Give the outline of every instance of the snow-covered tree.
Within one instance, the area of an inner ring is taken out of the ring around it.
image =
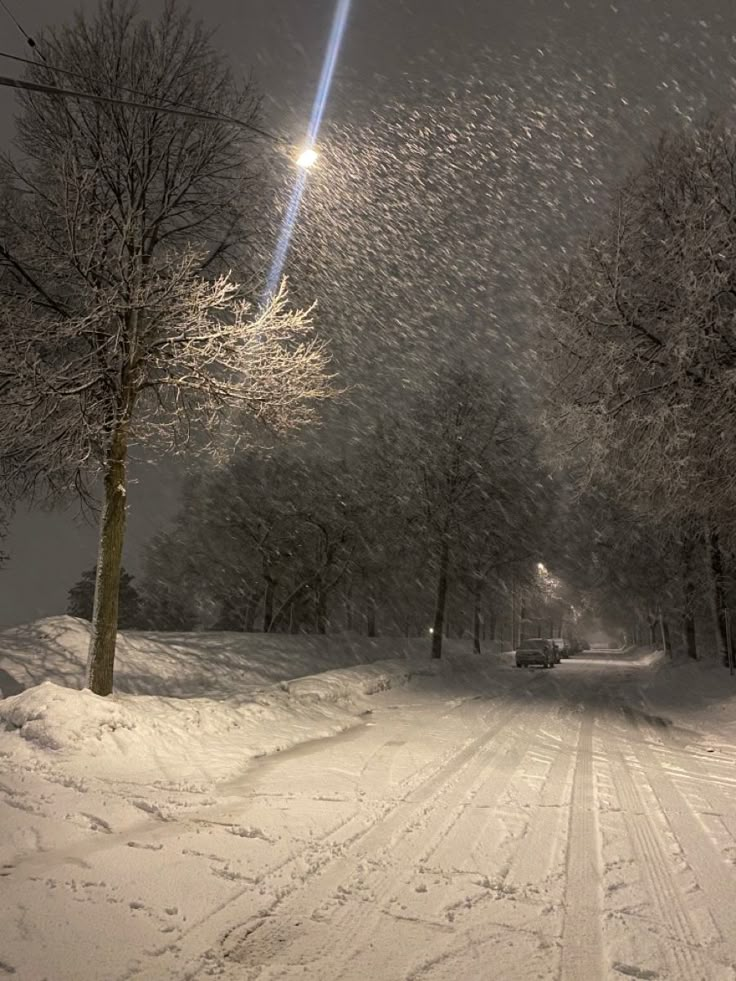
[[[736,230],[736,131],[728,124],[714,120],[681,132],[665,134],[640,168],[618,187],[614,204],[596,235],[580,246],[556,283],[550,313],[544,326],[550,358],[555,427],[567,430],[572,445],[584,444],[586,477],[623,491],[633,512],[655,523],[665,518],[677,529],[695,525],[696,535],[711,543],[712,585],[719,623],[718,636],[723,637],[724,558],[736,538],[736,455],[732,436],[736,428]]]
[[[502,387],[487,373],[462,365],[441,367],[433,386],[419,396],[412,411],[408,413],[397,452],[408,493],[418,509],[417,533],[424,535],[436,578],[432,646],[433,657],[440,657],[452,566],[467,563],[467,556],[481,556],[480,574],[493,562],[486,557],[492,543],[506,542],[511,553],[518,547],[518,530],[539,476],[534,467],[535,452],[514,395]],[[523,487],[524,494],[514,493]]]
[[[352,489],[343,462],[313,448],[283,443],[273,447],[236,453],[228,462],[190,482],[184,505],[168,535],[158,538],[149,553],[149,570],[157,569],[149,587],[154,594],[163,587],[174,592],[185,582],[184,589],[195,589],[206,625],[251,630],[313,629],[326,632],[332,595],[347,573],[354,546],[355,531]],[[184,564],[192,564],[192,573],[185,572]]]
[[[125,520],[127,463],[131,445],[154,444],[159,452],[181,449],[194,429],[212,439],[221,426],[239,429],[241,412],[285,431],[309,420],[313,403],[327,394],[324,350],[314,339],[309,311],[290,309],[285,287],[259,307],[241,284],[257,227],[258,154],[247,131],[215,117],[204,120],[165,112],[171,105],[193,105],[248,121],[256,119],[258,101],[250,86],[237,86],[202,26],[167,2],[158,22],[147,21],[127,0],[106,0],[90,20],[80,13],[71,26],[48,32],[38,44],[45,59],[30,70],[31,79],[58,84],[65,78],[47,66],[74,72],[78,90],[123,99],[132,92],[153,109],[37,94],[23,96],[18,124],[18,155],[3,162],[6,206],[2,219],[0,298],[0,405],[5,419],[0,447],[0,471],[7,480],[54,491],[72,488],[85,492],[98,477],[103,485],[97,577],[87,683],[98,695],[112,692],[118,593]]]

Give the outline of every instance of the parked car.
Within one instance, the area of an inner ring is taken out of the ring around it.
[[[515,653],[515,661],[516,667],[530,666],[536,664],[546,668],[552,668],[558,660],[554,647],[546,638],[532,638],[521,641]]]
[[[565,658],[569,658],[572,652],[570,647],[563,638],[554,638],[550,639],[550,643],[558,654],[560,659]]]

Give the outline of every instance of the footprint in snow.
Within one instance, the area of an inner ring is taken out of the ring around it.
[[[244,838],[256,839],[260,839],[268,843],[273,843],[273,839],[269,838],[261,829],[258,828],[233,825],[227,828],[228,832],[233,835]]]
[[[157,805],[142,799],[131,799],[130,802],[136,808],[145,812],[162,821],[169,821],[170,817],[163,812]]]
[[[112,833],[112,829],[107,821],[93,814],[85,812],[79,812],[77,813],[71,813],[66,815],[66,819],[79,827],[95,831],[100,831],[106,834]]]
[[[623,964],[619,962],[614,962],[612,966],[615,971],[627,977],[637,979],[637,981],[655,981],[661,977],[656,971],[654,971],[634,966]]]

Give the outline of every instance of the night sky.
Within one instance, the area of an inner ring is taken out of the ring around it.
[[[536,97],[543,107],[550,76],[574,90],[578,74],[595,87],[595,110],[610,112],[610,140],[601,142],[595,166],[616,172],[623,160],[635,158],[661,126],[707,111],[732,111],[735,91],[736,9],[733,0],[500,0],[355,0],[327,114],[330,125],[346,123],[359,133],[364,113],[379,114],[389,99],[396,104],[411,100],[418,82],[439,93],[448,77],[462,78],[468,66],[479,62],[533,89],[535,74],[530,65],[544,62]],[[254,73],[264,93],[269,124],[297,140],[305,127],[334,6],[331,0],[192,0],[193,11],[219,30],[217,40],[237,70]],[[95,560],[95,529],[74,519],[74,508],[68,514],[20,513],[5,544],[12,558],[0,575],[0,626],[63,612],[68,588]],[[137,466],[139,482],[131,487],[126,566],[136,571],[136,552],[176,507],[178,489],[173,467]],[[67,20],[76,9],[95,6],[70,0],[6,0],[28,33],[36,35],[45,24]],[[580,187],[576,216],[594,216],[588,161],[583,157],[565,176],[569,200],[570,172]],[[29,49],[6,13],[0,8],[0,49],[24,56]],[[6,148],[12,137],[12,93],[4,88],[0,92],[0,139]],[[18,75],[18,66],[4,60],[2,74]],[[155,14],[160,4],[141,0],[140,9]]]

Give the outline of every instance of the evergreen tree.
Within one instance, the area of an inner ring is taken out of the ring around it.
[[[121,571],[118,600],[118,624],[120,629],[136,629],[143,625],[140,596],[133,584],[133,578],[123,567]],[[78,617],[92,622],[93,616],[95,588],[98,567],[95,566],[83,573],[79,581],[68,592],[67,614]]]

